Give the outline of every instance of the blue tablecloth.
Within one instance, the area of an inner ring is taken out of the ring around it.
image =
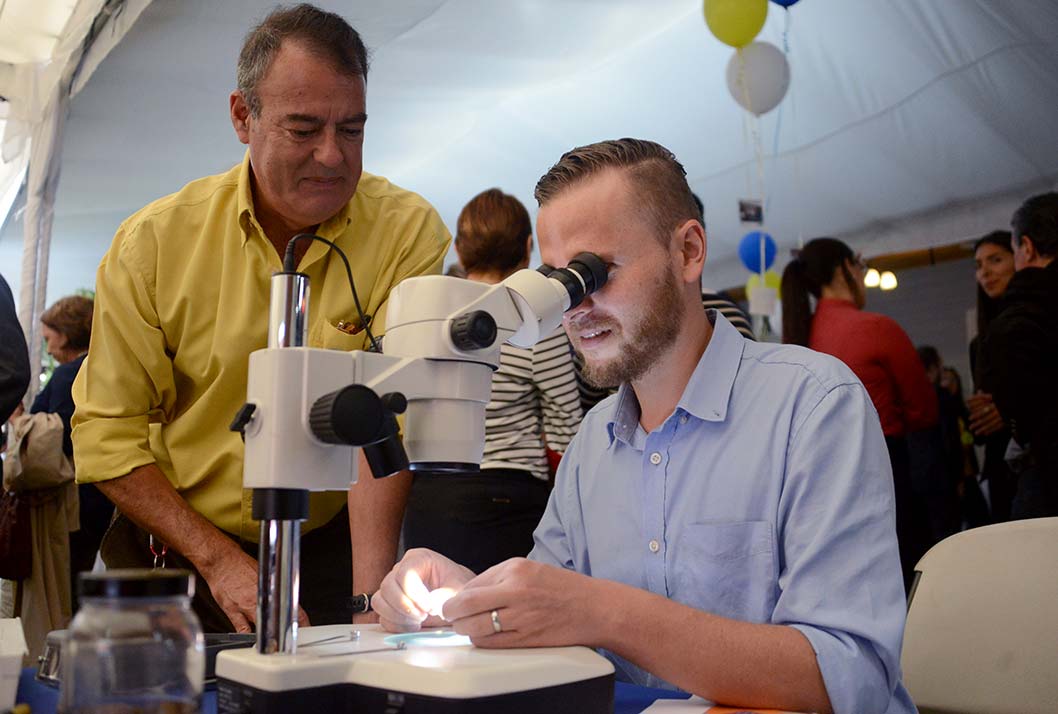
[[[29,704],[33,714],[55,714],[58,702],[58,690],[42,684],[35,679],[36,668],[24,668],[21,673],[16,700],[19,703]],[[658,699],[665,698],[686,698],[687,695],[665,690],[654,689],[617,682],[615,686],[615,714],[637,714]],[[203,700],[202,714],[217,714],[216,691],[206,691]]]

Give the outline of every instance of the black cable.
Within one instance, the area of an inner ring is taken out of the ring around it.
[[[361,323],[366,333],[370,343],[369,351],[382,353],[381,347],[369,327],[369,321],[361,306],[353,278],[350,265],[346,255],[334,242],[313,234],[303,233],[295,236],[288,242],[283,261],[283,268],[285,272],[296,272],[294,252],[296,241],[303,239],[309,239],[319,241],[328,245],[339,255],[344,264],[355,305]]]

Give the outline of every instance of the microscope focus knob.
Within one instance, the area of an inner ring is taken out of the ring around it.
[[[453,320],[450,329],[450,336],[454,345],[461,350],[470,350],[483,349],[493,346],[497,336],[497,328],[494,318],[487,312],[478,310],[466,313]]]
[[[384,436],[387,411],[386,405],[374,391],[364,385],[351,385],[325,395],[315,401],[309,413],[309,426],[314,435],[324,443],[359,446],[375,442]]]

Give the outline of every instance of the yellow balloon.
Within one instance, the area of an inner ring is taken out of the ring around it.
[[[766,270],[764,277],[764,283],[765,287],[773,288],[779,291],[781,283],[781,277],[775,270]],[[745,286],[747,296],[753,288],[760,286],[760,275],[757,273],[752,273],[748,279]]]
[[[735,48],[741,48],[752,42],[762,29],[768,12],[768,0],[704,0],[704,13],[708,27],[719,40]]]

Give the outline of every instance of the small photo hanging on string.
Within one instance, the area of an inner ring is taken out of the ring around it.
[[[738,201],[740,222],[761,225],[763,222],[763,209],[761,200],[751,199],[741,199]]]

